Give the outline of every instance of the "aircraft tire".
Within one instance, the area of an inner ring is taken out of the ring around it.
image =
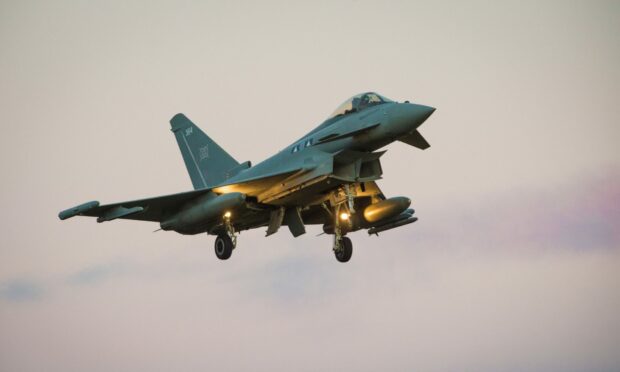
[[[216,256],[221,260],[227,260],[231,256],[233,248],[233,244],[232,240],[228,234],[219,234],[215,241],[214,248]]]
[[[351,240],[347,237],[342,237],[341,239],[340,246],[341,246],[340,250],[334,252],[336,257],[337,261],[344,263],[349,261],[352,255],[352,244]]]

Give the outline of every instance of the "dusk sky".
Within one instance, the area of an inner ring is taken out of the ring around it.
[[[0,225],[0,371],[524,371],[619,371],[620,363],[620,3],[613,1],[416,2],[412,1],[247,2],[201,1],[59,1],[0,1],[0,104],[4,133],[0,138]],[[192,190],[192,186],[168,121],[182,111],[239,161],[260,162],[317,126],[345,99],[363,91],[375,91],[399,102],[406,100],[438,108],[419,130],[432,145],[425,152],[398,142],[387,147],[380,186],[386,196],[409,196],[420,221],[370,238],[364,231],[351,234],[355,249],[350,263],[338,263],[320,226],[309,226],[305,235],[294,239],[286,228],[266,239],[264,229],[243,232],[231,259],[220,262],[213,253],[213,235],[186,236],[160,231],[157,223],[119,221],[97,224],[95,219],[79,217],[60,222],[58,211],[91,200],[109,203]]]

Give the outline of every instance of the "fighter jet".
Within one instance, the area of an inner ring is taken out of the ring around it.
[[[169,120],[194,189],[186,192],[138,200],[102,205],[96,200],[59,212],[59,218],[63,220],[76,216],[97,217],[98,223],[120,219],[158,222],[161,230],[188,235],[203,233],[216,236],[214,248],[217,259],[228,260],[236,247],[239,231],[266,227],[266,237],[275,234],[284,224],[295,238],[306,232],[306,225],[322,225],[323,233],[333,235],[333,251],[338,262],[348,262],[352,255],[352,243],[346,234],[364,229],[371,235],[416,222],[410,199],[406,197],[386,198],[376,183],[382,176],[381,157],[386,151],[378,151],[396,140],[423,150],[430,146],[418,131],[418,127],[436,110],[432,107],[406,102],[398,103],[371,91],[353,96],[339,106],[323,123],[281,151],[254,166],[248,161],[239,163],[183,114],[179,113]]]

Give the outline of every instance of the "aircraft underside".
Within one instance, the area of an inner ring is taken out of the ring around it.
[[[306,187],[297,189],[286,197],[286,204],[279,200],[270,200],[272,204],[259,203],[255,198],[246,199],[244,203],[235,208],[224,210],[214,219],[185,230],[174,230],[182,234],[193,234],[206,233],[217,236],[215,243],[215,252],[219,259],[228,259],[236,245],[239,232],[257,228],[266,228],[266,237],[275,234],[285,225],[294,237],[304,234],[306,225],[322,225],[324,233],[334,236],[333,250],[338,261],[345,262],[351,258],[352,244],[346,234],[366,228],[370,234],[376,234],[417,221],[417,217],[413,217],[414,210],[409,208],[410,202],[409,198],[399,197],[386,199],[374,181],[364,182],[344,183],[335,177],[322,177],[314,182],[308,182]]]

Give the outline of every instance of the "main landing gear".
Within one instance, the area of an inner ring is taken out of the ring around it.
[[[228,211],[224,216],[224,223],[225,231],[217,235],[214,246],[215,253],[217,257],[221,260],[226,260],[231,257],[233,249],[236,247],[237,235],[232,224],[230,220],[230,214]]]
[[[216,256],[221,260],[225,260],[229,258],[232,254],[234,247],[233,242],[231,238],[228,234],[219,234],[216,239],[214,244],[215,252]]]
[[[341,209],[341,203],[334,208],[334,244],[333,251],[338,262],[344,263],[349,261],[352,255],[352,242],[348,237],[344,236],[346,232],[351,230],[351,226],[350,213],[354,213],[353,197],[348,197],[350,196],[348,185],[345,188],[347,197],[347,201],[349,205],[348,212]]]
[[[334,252],[337,261],[344,263],[349,261],[352,255],[352,244],[351,240],[347,237],[341,237],[337,245],[337,247],[335,243]]]

